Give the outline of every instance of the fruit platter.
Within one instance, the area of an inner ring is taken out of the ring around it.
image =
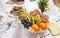
[[[41,12],[39,9],[35,9],[29,12],[27,12],[25,8],[17,6],[16,6],[9,12],[12,14],[16,16],[18,16],[18,18],[21,22],[22,25],[23,23],[24,28],[28,29],[26,30],[31,30],[35,32],[38,32],[42,30],[47,30],[48,28],[48,26],[47,26],[49,22],[49,17],[46,15],[42,13]]]
[[[29,12],[23,6],[16,6],[12,8],[12,10],[9,12],[15,16],[18,16],[18,18],[21,23],[19,26],[20,27],[22,23],[23,28],[26,29],[28,31],[28,34],[26,36],[28,36],[29,33],[32,33],[33,34],[34,33],[35,34],[35,33],[39,33],[40,34],[41,32],[45,32],[46,33],[45,30],[49,30],[52,35],[58,35],[60,32],[58,29],[60,29],[60,27],[57,26],[58,24],[55,23],[53,22],[50,22],[49,18],[50,19],[48,15],[46,15],[44,13],[42,13],[41,10],[36,8],[35,9]],[[21,31],[25,33],[25,31]],[[54,29],[55,27],[56,29]],[[56,28],[57,27],[57,28]],[[20,28],[21,29],[21,28]],[[41,35],[42,35],[42,34]]]
[[[50,22],[49,18],[50,19],[49,16],[41,12],[41,10],[36,8],[33,10],[29,12],[26,9],[24,6],[14,6],[10,12],[10,14],[14,15],[14,16],[17,16],[19,22],[20,21],[24,29],[26,29],[28,32],[33,32],[34,33],[35,32],[36,33],[44,32],[45,30],[50,30],[52,34],[52,35],[57,35],[57,34],[60,33],[59,31],[58,33],[52,31],[52,29],[49,28],[52,28],[55,24],[57,28],[57,24],[52,22]],[[58,28],[59,28],[59,27]],[[54,30],[54,29],[53,29]],[[55,30],[56,31],[56,30]],[[55,34],[56,33],[56,34]]]
[[[26,15],[27,14],[24,15],[23,13],[22,17],[21,22],[24,26],[24,28],[30,29],[34,31],[37,32],[41,30],[46,30],[47,28],[48,20],[48,16],[45,15],[40,13],[38,9],[34,9],[34,11],[31,11],[30,14]],[[31,28],[32,28],[33,29],[31,29]]]

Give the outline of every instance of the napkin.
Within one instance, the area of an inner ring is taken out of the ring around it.
[[[48,27],[52,35],[56,35],[60,34],[60,28],[57,23],[53,23],[51,21],[48,25]]]

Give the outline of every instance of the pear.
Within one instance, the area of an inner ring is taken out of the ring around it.
[[[41,18],[40,15],[36,15],[34,18],[34,21],[37,22],[41,22]]]

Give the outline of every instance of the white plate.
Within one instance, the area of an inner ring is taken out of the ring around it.
[[[1,3],[5,6],[14,6],[19,5],[15,3],[11,4],[7,4],[5,3],[10,2],[10,0],[1,0]],[[22,5],[24,4],[19,4]],[[4,1],[4,2],[3,3],[3,1]],[[25,1],[24,0],[24,2],[25,2]]]
[[[0,24],[6,23],[8,18],[7,14],[6,14],[2,12],[0,12],[0,16],[1,15],[5,18],[3,18],[1,22],[0,20]]]

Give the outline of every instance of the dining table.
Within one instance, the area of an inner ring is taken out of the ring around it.
[[[5,22],[3,24],[0,24],[0,38],[36,38],[36,34],[28,32],[26,29],[23,28],[23,26],[19,20],[18,24],[16,25],[15,21],[16,22],[16,20],[18,20],[17,17],[15,17],[14,15],[10,14],[10,12],[14,6],[18,6],[16,4],[13,4],[13,5],[9,5],[5,3],[10,0],[2,0],[0,1],[0,13],[2,15],[5,16],[4,20]],[[49,3],[50,8],[52,9],[49,11],[45,11],[44,14],[48,15],[50,19],[49,19],[51,22],[56,22],[57,24],[60,24],[60,21],[57,22],[56,21],[60,19],[60,8],[55,5],[54,4],[53,0],[49,0],[48,4]],[[34,9],[34,8],[38,8],[38,6],[37,3],[36,3],[37,1],[34,1],[34,2],[29,2],[28,0],[25,0],[25,3],[22,5],[21,6],[24,6],[27,9],[28,12]],[[44,37],[41,37],[41,38],[60,38],[60,35],[53,36],[49,30],[46,30],[45,33],[43,33],[44,34],[46,35]],[[42,33],[39,34],[42,35]],[[40,38],[40,37],[39,38]]]

